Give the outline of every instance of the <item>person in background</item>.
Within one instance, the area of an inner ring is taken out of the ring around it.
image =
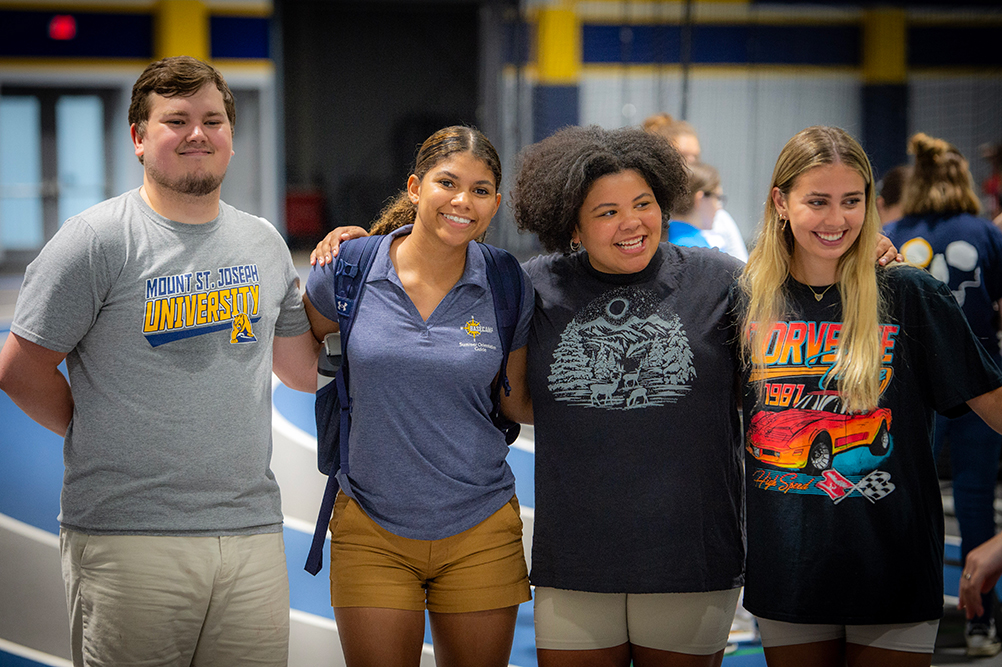
[[[1002,232],[989,221],[978,216],[980,205],[967,162],[955,147],[944,141],[920,133],[910,138],[909,151],[915,155],[915,163],[903,194],[904,218],[884,228],[885,232],[900,248],[905,261],[927,271],[948,285],[985,351],[997,366],[1002,367],[999,344],[999,314],[997,305],[1002,296]],[[936,416],[934,456],[938,457],[944,446],[948,445],[951,466],[954,507],[960,530],[962,559],[975,547],[993,537],[996,529],[994,502],[1002,443],[1002,437],[974,412],[954,419]],[[965,630],[969,656],[996,655],[1002,648],[994,622],[995,593],[988,591],[981,602],[985,612],[969,621]]]
[[[26,270],[9,336],[0,353],[0,386],[29,417],[65,438],[60,538],[74,665],[286,665],[288,660],[289,596],[279,489],[269,465],[272,452],[271,372],[293,389],[315,392],[318,345],[311,335],[290,253],[278,231],[266,221],[235,209],[220,200],[221,185],[233,152],[234,97],[218,69],[184,55],[150,63],[134,84],[129,116],[135,153],[143,166],[143,185],[69,218]],[[57,368],[65,360],[70,383]]]
[[[889,170],[878,183],[877,207],[881,222],[885,226],[903,217],[903,196],[905,185],[911,170],[908,165],[899,165]]]
[[[1002,573],[1002,534],[998,534],[988,541],[975,548],[967,554],[960,581],[958,609],[965,611],[966,617],[972,619],[983,615],[986,610],[983,604],[984,596],[994,587]]]
[[[990,174],[982,181],[981,190],[984,196],[986,212],[990,218],[994,218],[994,224],[999,225],[1002,218],[1002,143],[985,144],[980,148],[981,156],[990,164]]]
[[[715,213],[723,207],[724,197],[720,183],[719,174],[715,168],[700,162],[689,163],[688,193],[675,204],[671,213],[671,220],[669,224],[669,241],[675,245],[699,247],[711,247],[704,234],[712,226]]]
[[[696,130],[689,122],[676,119],[666,113],[658,113],[647,118],[642,125],[646,131],[656,133],[668,139],[679,151],[689,164],[700,161],[701,148]],[[740,231],[736,223],[727,211],[721,207],[715,213],[712,227],[703,231],[703,235],[712,247],[716,247],[743,262],[748,259],[748,252]]]
[[[743,272],[736,297],[745,370],[743,397],[747,502],[746,608],[756,615],[769,667],[818,666],[930,666],[943,605],[943,511],[932,445],[933,412],[954,416],[971,409],[1002,430],[1002,374],[979,342],[947,286],[914,266],[875,269],[868,252],[880,232],[872,167],[858,142],[839,128],[815,126],[794,135],[779,154],[758,240]]]
[[[504,434],[493,425],[490,415],[492,386],[501,363],[502,350],[485,260],[475,241],[483,236],[500,203],[501,161],[487,138],[473,128],[453,126],[437,131],[421,145],[406,190],[390,202],[371,231],[384,235],[367,276],[347,350],[351,363],[352,426],[349,437],[349,472],[342,478],[331,521],[331,599],[346,665],[379,667],[417,665],[421,655],[427,609],[438,665],[500,667],[508,665],[519,604],[531,599],[522,543],[522,523]],[[338,328],[333,290],[334,262],[317,262],[307,283],[306,306],[317,341]],[[533,305],[532,287],[528,278],[523,280],[522,308],[507,366],[509,379],[518,382]]]

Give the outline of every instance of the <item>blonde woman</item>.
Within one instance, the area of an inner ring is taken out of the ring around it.
[[[943,521],[940,494],[931,447],[933,413],[956,415],[972,408],[997,430],[1002,430],[1002,376],[973,334],[948,287],[912,267],[877,268],[869,255],[880,229],[872,169],[858,142],[837,127],[811,127],[791,138],[779,156],[758,242],[740,279],[741,340],[744,359],[748,543],[745,606],[758,617],[767,663],[773,667],[800,665],[929,665],[942,612]]]

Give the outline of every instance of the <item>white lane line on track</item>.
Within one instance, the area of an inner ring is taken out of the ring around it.
[[[290,609],[290,619],[291,621],[335,632],[337,632],[337,625],[334,620],[294,609]]]
[[[52,667],[72,667],[71,661],[38,651],[0,638],[0,651],[15,655],[28,660]]]
[[[5,529],[28,538],[32,540],[57,549],[59,548],[59,536],[26,523],[22,522],[7,515],[0,513],[0,528]]]
[[[314,524],[312,524],[306,521],[286,516],[284,519],[284,524],[287,528],[309,535],[313,535],[315,528]]]
[[[284,386],[279,377],[273,373],[272,380],[272,423],[273,429],[280,432],[292,441],[301,446],[315,453],[317,450],[316,438],[312,436],[295,425],[277,410],[274,404],[274,394],[279,386]]]

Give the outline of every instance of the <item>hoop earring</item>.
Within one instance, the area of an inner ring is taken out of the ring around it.
[[[582,244],[571,239],[570,244],[570,253],[574,253],[580,250],[582,246]]]

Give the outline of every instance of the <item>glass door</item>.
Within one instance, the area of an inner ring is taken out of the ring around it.
[[[106,139],[112,112],[113,92],[104,90],[49,89],[6,86],[0,90],[0,254],[0,264],[13,269],[29,262],[66,219],[109,197],[111,166],[107,157]]]

